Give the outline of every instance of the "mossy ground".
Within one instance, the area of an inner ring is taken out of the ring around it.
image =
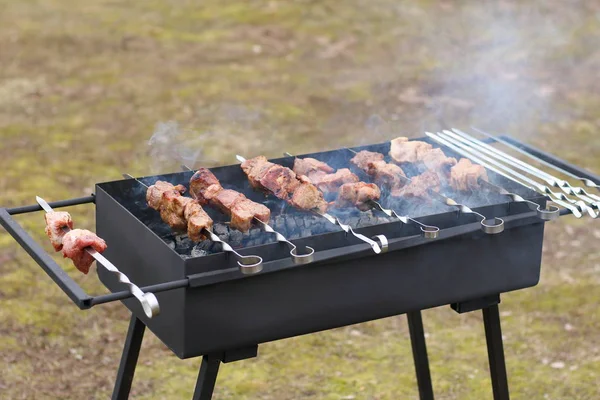
[[[231,163],[234,153],[278,155],[284,150],[296,153],[385,140],[396,134],[420,136],[424,130],[475,125],[497,132],[509,132],[599,173],[600,169],[600,7],[597,2],[515,1],[458,3],[447,1],[202,1],[0,1],[0,205],[32,204],[35,194],[54,200],[90,194],[96,182],[118,179],[121,173],[144,174],[157,165],[149,156],[147,142],[157,122],[171,120],[199,132],[194,145],[203,149],[197,164]],[[568,218],[547,226],[541,283],[534,288],[504,295],[501,307],[510,384],[514,399],[597,399],[600,393],[600,278],[599,227],[595,221]],[[0,233],[0,399],[103,399],[110,396],[129,316],[121,304],[110,304],[80,313],[6,233]],[[215,399],[416,399],[417,395],[406,318],[401,316],[263,345],[258,358],[224,366],[217,382]],[[436,399],[491,399],[481,314],[455,315],[448,307],[424,312]],[[200,360],[180,361],[149,333],[145,339],[132,395],[133,399],[190,398]],[[95,275],[80,276],[67,261],[57,259],[89,293],[103,291]],[[92,207],[80,206],[70,210],[80,227],[94,228]],[[41,215],[17,217],[50,250],[43,235]],[[178,163],[169,159],[157,168],[175,170]]]

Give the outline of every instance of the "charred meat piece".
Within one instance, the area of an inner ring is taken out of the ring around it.
[[[156,210],[160,210],[161,206],[162,197],[163,193],[169,191],[174,193],[183,194],[186,190],[185,186],[181,185],[174,185],[168,182],[158,180],[155,184],[150,186],[147,190],[146,197],[147,202],[150,207]]]
[[[90,247],[100,253],[102,253],[107,247],[105,241],[89,230],[73,229],[65,234],[63,238],[63,254],[65,258],[70,258],[78,270],[86,274],[88,273],[94,259],[85,249]]]
[[[308,176],[314,172],[321,171],[329,174],[334,172],[334,169],[327,164],[323,162],[313,158],[308,157],[303,159],[297,158],[294,161],[293,171],[298,175],[304,175]]]
[[[480,179],[488,181],[488,177],[484,167],[478,164],[474,164],[469,160],[465,158],[461,158],[457,164],[450,169],[450,184],[453,189],[459,191],[467,191],[476,189],[480,187],[479,180]]]
[[[370,200],[379,200],[381,194],[377,185],[370,183],[359,182],[357,183],[348,183],[341,186],[336,203],[337,206],[341,208],[348,207],[355,207],[362,211],[368,210],[373,207],[369,203]]]
[[[405,137],[400,137],[392,140],[389,154],[396,163],[413,163],[420,162],[424,154],[432,149],[432,145],[421,141],[410,141]]]
[[[45,232],[48,236],[54,248],[58,253],[63,247],[63,238],[65,234],[62,228],[67,227],[73,230],[73,222],[69,213],[60,211],[53,211],[55,212],[45,213],[45,219],[46,223]]]
[[[368,168],[369,163],[379,161],[384,161],[384,155],[380,153],[363,150],[357,153],[350,161],[360,169],[366,172]]]
[[[368,175],[370,175],[377,184],[383,187],[394,188],[399,188],[403,186],[405,181],[406,176],[403,170],[398,165],[387,163],[384,161],[374,161],[369,163],[366,171]]]
[[[206,236],[203,232],[204,229],[210,230],[213,226],[213,221],[207,213],[203,209],[197,200],[192,200],[185,205],[184,212],[184,218],[187,222],[187,228],[188,236],[192,241],[197,242],[205,240]]]
[[[432,196],[429,195],[429,190],[436,192],[440,192],[442,183],[438,174],[434,171],[427,171],[412,178],[410,182],[406,186],[392,190],[391,196],[398,197],[428,199]]]
[[[453,166],[457,164],[457,160],[452,157],[447,157],[441,149],[437,148],[429,151],[423,154],[421,160],[427,170],[435,171],[442,175],[446,180],[450,175],[450,170]]]
[[[199,201],[202,205],[206,204],[215,197],[217,193],[223,189],[219,181],[213,173],[206,168],[199,168],[194,174],[190,180],[190,192],[191,196]]]
[[[319,210],[323,210],[327,208],[327,203],[323,198],[323,194],[312,184],[308,178],[302,175],[297,175],[290,169],[270,162],[263,156],[259,156],[252,159],[244,161],[241,166],[253,187],[264,190],[289,203],[296,207],[307,210],[315,209]]]
[[[293,206],[301,209],[308,210],[314,209],[322,213],[327,212],[328,204],[323,198],[323,194],[318,190],[316,186],[309,182],[305,182],[300,184],[293,194],[289,202]]]
[[[167,191],[163,193],[161,203],[160,214],[163,221],[169,225],[174,231],[185,231],[188,225],[184,215],[185,206],[194,199],[182,196],[179,192],[173,191]]]
[[[205,168],[200,168],[192,177],[190,181],[190,192],[203,204],[209,203],[217,208],[222,212],[231,216],[231,227],[244,232],[248,231],[251,227],[252,222],[254,217],[268,224],[270,217],[270,210],[265,206],[247,199],[245,195],[234,190],[223,188],[218,180],[211,171]]]

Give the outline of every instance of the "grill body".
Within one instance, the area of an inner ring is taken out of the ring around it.
[[[96,188],[97,232],[109,245],[105,255],[136,283],[141,286],[189,277],[190,287],[156,294],[161,306],[161,315],[148,320],[135,300],[124,300],[125,305],[139,318],[180,358],[188,358],[309,333],[534,286],[539,282],[544,225],[526,205],[506,202],[478,208],[484,215],[505,217],[506,230],[498,235],[487,235],[480,231],[478,219],[454,211],[428,216],[422,221],[442,227],[439,239],[429,241],[420,237],[418,229],[395,221],[357,230],[368,236],[383,233],[391,240],[389,253],[375,255],[368,246],[338,231],[295,240],[298,245],[306,244],[316,249],[315,262],[301,266],[293,265],[283,244],[271,243],[238,250],[244,254],[258,254],[265,260],[263,273],[247,277],[237,271],[235,260],[223,253],[184,259],[142,222],[146,216],[159,219],[154,210],[145,210],[139,204],[127,204],[125,199],[135,195],[134,180],[100,183]],[[212,169],[222,182],[236,182],[236,188],[255,200],[260,200],[260,195],[250,189],[238,165]],[[158,178],[177,183],[187,183],[191,173],[179,173],[143,179],[151,184]],[[99,268],[100,279],[112,291],[122,290],[122,286],[110,275]],[[540,204],[545,204],[544,198],[520,186],[520,194]],[[328,161],[331,152],[304,155]],[[290,158],[276,161],[289,166]],[[370,150],[381,151],[375,145]]]

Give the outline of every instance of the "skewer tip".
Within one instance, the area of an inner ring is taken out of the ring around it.
[[[236,155],[236,159],[240,162],[245,162],[246,160],[245,158],[239,155]]]

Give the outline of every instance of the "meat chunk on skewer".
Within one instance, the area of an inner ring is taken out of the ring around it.
[[[288,168],[270,162],[263,156],[260,156],[244,161],[241,166],[253,187],[264,190],[289,203],[296,207],[307,210],[326,210],[328,205],[323,198],[323,194],[312,184],[308,178],[302,175],[298,175]]]
[[[224,189],[214,174],[209,170],[205,168],[201,168],[190,178],[190,193],[195,197],[203,204],[209,203],[217,208],[222,212],[231,216],[230,226],[243,232],[248,231],[251,227],[254,217],[268,224],[270,217],[270,211],[268,207],[250,200],[243,194],[234,190],[228,189]]]
[[[440,192],[442,183],[438,174],[433,171],[427,171],[412,178],[410,182],[406,186],[392,190],[391,197],[395,197],[429,199],[431,197],[428,191]]]
[[[420,162],[424,154],[433,148],[431,144],[420,141],[410,141],[405,137],[400,137],[392,140],[389,154],[396,163],[413,163]]]
[[[373,207],[369,203],[370,199],[375,201],[379,200],[381,194],[378,186],[372,183],[359,182],[357,183],[349,183],[341,186],[338,197],[335,205],[341,208],[348,207],[355,207],[362,211],[366,211]]]
[[[478,164],[474,164],[469,160],[465,158],[461,158],[457,164],[450,169],[450,184],[452,188],[458,191],[467,191],[475,189],[479,187],[479,179],[488,181],[488,177],[484,167]]]
[[[185,231],[188,225],[184,215],[184,211],[187,204],[194,200],[191,198],[182,196],[178,191],[165,191],[162,196],[160,210],[161,217],[165,223],[167,223],[174,231]]]
[[[88,273],[94,259],[85,249],[90,247],[100,253],[102,253],[107,247],[105,241],[89,230],[73,229],[65,234],[63,238],[63,254],[65,258],[70,258],[78,270],[86,274]]]
[[[421,161],[427,170],[435,171],[442,175],[443,178],[447,179],[450,175],[450,170],[453,166],[457,164],[457,160],[452,157],[447,157],[441,149],[437,148],[429,151],[422,155]]]
[[[205,240],[206,236],[203,232],[204,229],[210,230],[213,226],[213,221],[196,200],[187,203],[184,209],[184,218],[187,222],[187,228],[188,236],[192,241],[197,242]]]
[[[338,170],[334,173],[327,174],[320,172],[321,175],[316,175],[319,173],[312,173],[309,177],[313,184],[315,184],[318,188],[320,190],[325,193],[336,193],[341,185],[348,183],[355,183],[359,182],[359,177],[346,168],[343,168]]]
[[[383,161],[385,157],[384,155],[380,153],[363,150],[357,153],[350,161],[360,169],[366,172],[368,169],[369,163],[379,161]]]
[[[176,194],[183,194],[186,190],[185,186],[181,185],[174,185],[168,182],[158,180],[155,184],[150,186],[147,190],[146,194],[146,198],[148,205],[152,208],[156,210],[160,210],[163,197],[163,193],[170,191]]]
[[[45,214],[45,218],[46,222],[45,232],[50,239],[51,243],[56,251],[60,251],[63,247],[63,238],[65,234],[63,228],[67,227],[71,229],[73,228],[73,222],[71,217],[68,212],[57,211],[53,211]]]
[[[321,171],[328,174],[333,173],[334,169],[327,164],[323,162],[313,158],[308,157],[303,159],[297,158],[294,161],[293,171],[298,175],[304,175],[309,176],[309,174],[314,172]]]
[[[368,175],[372,176],[374,181],[381,186],[391,188],[398,188],[404,185],[406,176],[403,170],[398,165],[387,163],[384,161],[374,161],[368,163],[366,171]]]

